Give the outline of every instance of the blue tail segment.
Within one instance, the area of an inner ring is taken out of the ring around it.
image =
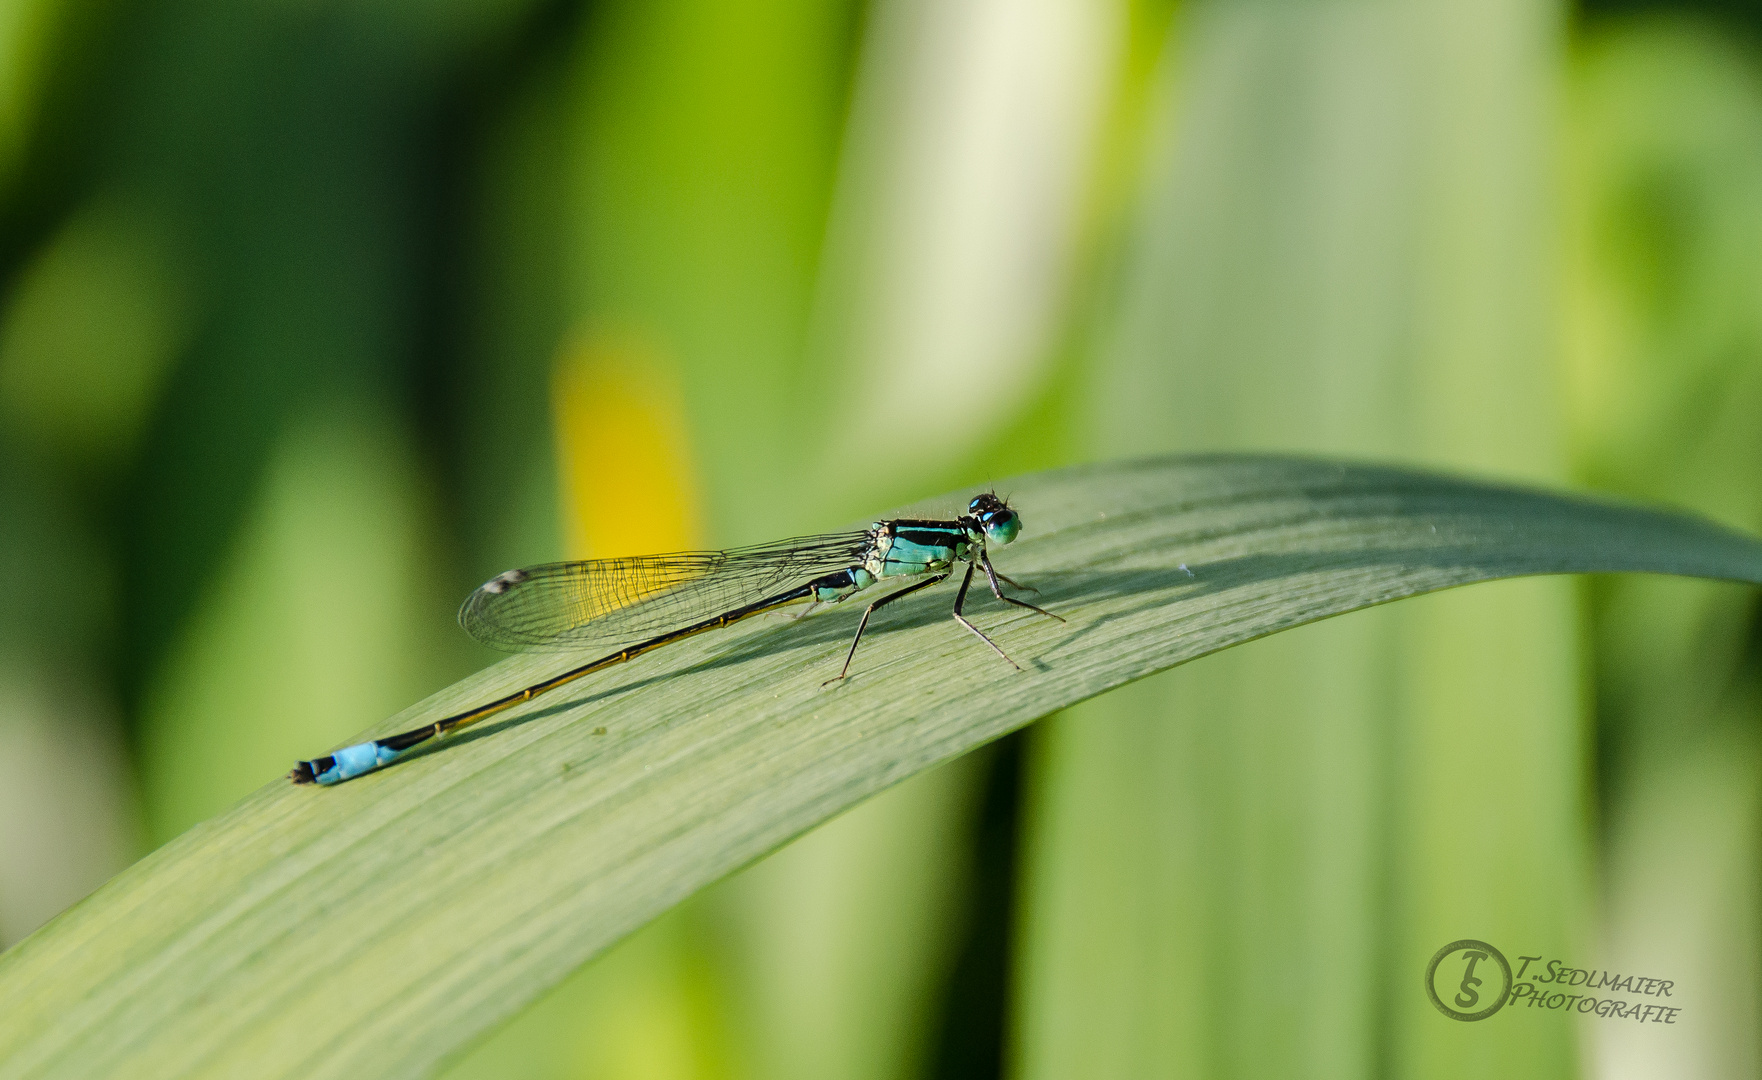
[[[298,763],[290,777],[297,783],[315,783],[326,786],[336,784],[359,776],[397,760],[404,752],[383,745],[377,740],[342,748],[329,756]]]

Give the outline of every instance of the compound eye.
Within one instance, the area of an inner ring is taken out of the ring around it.
[[[1019,533],[1020,527],[1018,516],[1012,511],[1006,509],[983,514],[979,519],[989,539],[1006,545],[1014,540]]]

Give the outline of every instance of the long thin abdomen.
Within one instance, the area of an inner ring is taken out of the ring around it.
[[[798,600],[818,598],[822,591],[840,591],[839,600],[860,588],[859,577],[873,580],[860,566],[822,576],[805,584],[720,615],[663,634],[572,669],[477,708],[416,729],[344,748],[328,756],[297,763],[289,777],[297,784],[314,783],[327,786],[349,780],[392,763],[409,750],[443,734],[453,732],[574,681],[589,674],[632,659],[666,645],[709,630],[718,629]]]

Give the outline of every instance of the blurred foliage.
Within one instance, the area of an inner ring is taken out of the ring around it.
[[[18,0],[0,11],[0,561],[16,601],[0,608],[0,941],[11,943],[126,863],[314,753],[487,660],[448,625],[457,598],[499,569],[552,558],[746,542],[842,524],[925,492],[1073,460],[1170,449],[1313,449],[1587,484],[1762,528],[1762,11],[1749,2],[1365,0],[1288,7],[1241,0],[1048,0],[1044,3],[536,0],[281,5],[185,0]],[[1332,1075],[1336,1073],[1752,1075],[1759,1069],[1758,662],[1753,592],[1677,581],[1491,587],[1314,627],[1149,681],[877,798],[664,918],[561,987],[457,1068],[460,1076]],[[1669,973],[1700,988],[1704,1023],[1664,1036],[1514,1017],[1497,1027],[1444,1023],[1412,989],[1432,948],[1460,936]]]
[[[1597,486],[1685,505],[1752,531],[1762,527],[1762,440],[1762,75],[1752,48],[1710,25],[1650,16],[1609,28],[1576,56],[1569,166],[1571,258],[1566,372],[1573,388],[1572,428],[1582,474]],[[1594,641],[1606,883],[1604,936],[1612,963],[1653,966],[1667,961],[1714,989],[1693,1075],[1742,1075],[1762,1069],[1757,1016],[1762,1014],[1762,910],[1758,907],[1762,755],[1755,722],[1762,708],[1755,598],[1751,591],[1637,578],[1599,581],[1591,593]],[[1656,1046],[1620,1030],[1598,1033],[1603,1057],[1668,1070]]]

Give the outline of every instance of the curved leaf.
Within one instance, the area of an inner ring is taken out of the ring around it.
[[[606,947],[693,892],[888,785],[1074,702],[1167,667],[1278,630],[1401,597],[1486,579],[1543,573],[1645,571],[1762,582],[1762,542],[1710,523],[1669,513],[1393,469],[1286,458],[1155,459],[1037,474],[1007,485],[1027,530],[997,561],[1070,621],[1062,624],[979,597],[968,610],[1026,669],[1016,673],[949,619],[950,587],[928,590],[878,615],[849,681],[825,689],[860,615],[854,606],[792,625],[773,619],[698,638],[603,673],[383,771],[329,790],[275,783],[154,853],[0,958],[0,1076],[422,1076]],[[372,734],[400,730],[518,687],[570,661],[543,655],[511,658],[384,722]],[[954,495],[906,511],[946,513],[965,499]]]

